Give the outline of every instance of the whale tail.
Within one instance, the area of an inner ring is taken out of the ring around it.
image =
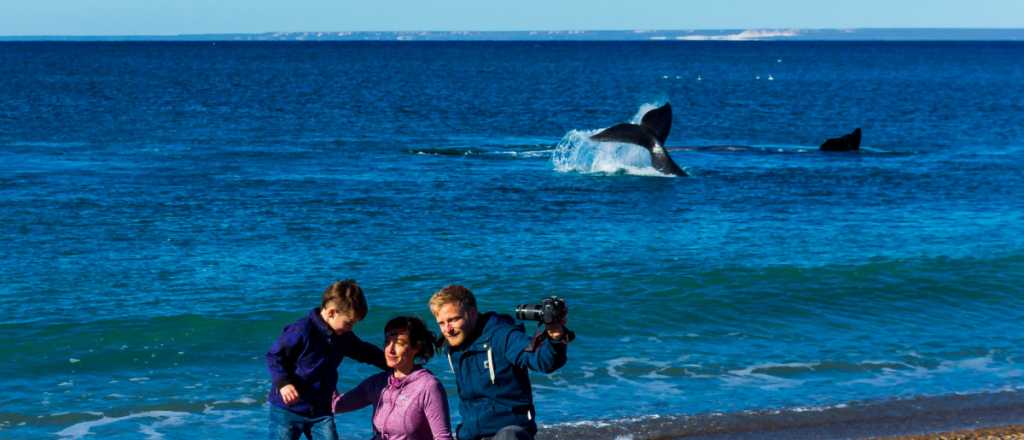
[[[837,138],[830,138],[820,145],[819,149],[822,151],[859,151],[861,140],[861,128],[857,128],[850,133]]]
[[[641,120],[641,124],[621,123],[608,128],[592,136],[592,140],[603,142],[619,142],[640,145],[649,151],[651,155],[652,166],[662,173],[680,176],[687,175],[671,158],[663,147],[671,128],[672,118],[671,104],[667,103],[662,106],[645,113]]]
[[[664,145],[671,128],[672,114],[671,105],[667,102],[665,105],[649,111],[642,117],[641,124],[622,123],[617,124],[590,137],[595,141],[629,143],[643,146],[649,149],[657,145]]]

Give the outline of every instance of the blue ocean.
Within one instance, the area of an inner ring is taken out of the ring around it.
[[[0,307],[0,438],[258,439],[266,436],[269,380],[263,356],[283,327],[309,312],[331,281],[355,277],[367,292],[370,315],[354,329],[365,340],[381,344],[383,323],[400,313],[432,320],[425,302],[433,292],[452,282],[472,288],[484,310],[504,311],[557,294],[569,303],[569,325],[577,334],[567,366],[552,375],[533,374],[538,420],[549,437],[611,437],[609,429],[679,420],[678,429],[742,414],[752,427],[776,414],[832,415],[844,408],[883,408],[898,402],[1024,401],[1024,42],[652,42],[0,42]],[[669,102],[675,115],[666,148],[689,177],[661,176],[641,146],[593,142],[588,136]],[[817,145],[859,127],[864,131],[860,153],[823,153]],[[371,436],[369,409],[337,417],[343,439]],[[340,366],[342,392],[374,371],[349,359]],[[428,364],[455,397],[455,381],[442,358]],[[618,438],[643,438],[638,431],[615,433]]]

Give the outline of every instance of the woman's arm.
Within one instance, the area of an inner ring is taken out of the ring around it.
[[[333,413],[341,413],[353,411],[360,409],[366,406],[377,402],[386,382],[386,378],[387,372],[374,375],[369,377],[352,389],[342,394],[335,394],[332,400]],[[380,380],[383,376],[385,380]]]
[[[424,395],[424,400],[423,409],[434,439],[437,440],[452,440],[451,428],[447,395],[441,384],[435,377],[431,385],[426,388]]]

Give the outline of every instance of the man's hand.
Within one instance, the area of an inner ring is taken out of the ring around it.
[[[568,318],[564,318],[559,322],[552,323],[550,324],[546,324],[546,331],[549,338],[553,340],[566,341],[566,334],[567,332],[565,326]]]
[[[290,384],[280,388],[279,392],[285,405],[290,405],[295,402],[299,399],[299,395],[294,385]]]

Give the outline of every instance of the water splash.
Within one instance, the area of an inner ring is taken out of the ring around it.
[[[593,141],[589,138],[604,129],[592,130],[572,130],[565,134],[553,151],[552,160],[555,170],[562,173],[574,172],[586,174],[624,174],[644,176],[673,177],[662,173],[653,168],[650,158],[650,153],[640,146],[626,143]],[[660,107],[665,103],[654,102],[641,105],[630,119],[629,123],[640,124],[644,115],[650,111]]]
[[[652,103],[646,103],[640,106],[629,122],[633,124],[640,124],[644,115],[648,112],[652,110],[656,109],[664,105],[664,102],[656,102]]]
[[[630,144],[607,142],[595,142],[589,138],[599,130],[584,131],[572,130],[565,135],[556,147],[552,156],[552,162],[556,171],[564,173],[576,172],[586,174],[625,174],[645,176],[672,177],[661,173],[652,167],[649,153],[642,147]]]

